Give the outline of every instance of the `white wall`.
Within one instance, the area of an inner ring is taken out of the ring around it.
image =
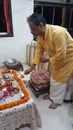
[[[12,10],[12,16],[13,26],[13,30],[14,36],[12,37],[8,37],[0,38],[0,66],[3,65],[3,61],[4,61],[9,58],[15,58],[23,63],[26,62],[26,45],[29,41],[30,43],[32,39],[32,36],[30,32],[29,27],[27,23],[27,18],[31,13],[32,15],[33,9],[33,0],[11,0]]]

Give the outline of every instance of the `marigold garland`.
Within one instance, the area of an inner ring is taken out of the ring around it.
[[[1,104],[0,106],[0,110],[1,110],[15,106],[19,105],[28,101],[30,98],[29,94],[26,89],[23,83],[19,77],[18,76],[16,71],[14,70],[12,70],[12,72],[14,75],[15,80],[19,83],[21,89],[25,96],[19,100],[13,101],[9,103]],[[3,70],[1,73],[3,74],[8,73],[11,71],[9,70]]]

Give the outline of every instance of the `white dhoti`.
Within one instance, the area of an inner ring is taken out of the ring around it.
[[[72,88],[71,82],[67,83],[63,83],[65,84],[58,82],[52,78],[52,77],[51,75],[50,82],[50,100],[51,98],[53,102],[57,104],[62,104],[64,99],[69,100],[70,100],[71,94],[72,93],[71,86]]]

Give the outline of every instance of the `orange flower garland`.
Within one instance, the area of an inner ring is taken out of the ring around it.
[[[18,76],[16,71],[14,70],[12,70],[12,72],[14,75],[15,80],[19,83],[21,89],[25,96],[21,99],[19,100],[13,101],[9,103],[1,104],[0,106],[0,110],[1,110],[15,106],[19,105],[28,101],[30,98],[29,94],[26,89],[23,83],[19,77]],[[8,73],[11,71],[9,70],[3,70],[1,73],[3,74]]]

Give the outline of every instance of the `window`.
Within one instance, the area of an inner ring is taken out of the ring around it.
[[[0,0],[0,37],[9,37],[13,36],[13,31],[12,22],[12,18],[11,5],[11,0]]]
[[[72,36],[73,38],[73,0],[71,1],[72,0],[67,0],[67,2],[64,1],[66,0],[62,0],[64,2],[60,2],[61,0],[44,0],[46,1],[42,0],[34,0],[34,12],[37,12],[41,14],[45,17],[47,23],[49,24],[58,25],[66,27]],[[54,2],[51,2],[52,1]]]

